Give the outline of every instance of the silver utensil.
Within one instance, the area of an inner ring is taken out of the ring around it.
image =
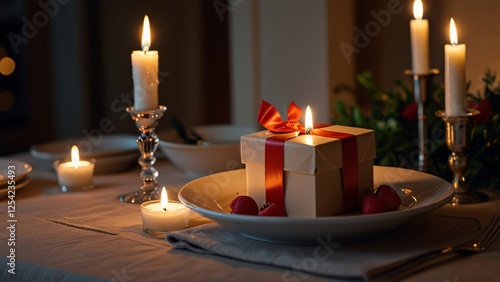
[[[193,130],[191,129],[186,129],[184,125],[177,119],[174,116],[172,119],[172,123],[176,131],[179,136],[186,144],[199,145],[205,145],[206,141],[198,134]]]
[[[433,266],[456,257],[463,254],[467,254],[478,253],[494,249],[495,245],[494,244],[500,232],[500,215],[495,215],[485,229],[477,236],[472,240],[465,243],[458,244],[441,249],[429,251],[409,260],[402,265],[382,273],[379,275],[374,277],[371,281],[398,281],[426,268]]]

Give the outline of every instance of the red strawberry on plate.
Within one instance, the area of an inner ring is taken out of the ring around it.
[[[389,185],[385,184],[383,184],[379,186],[375,192],[375,196],[383,201],[386,209],[388,211],[393,211],[399,209],[399,208],[401,204],[401,199],[399,195],[397,193],[394,188]]]
[[[360,198],[359,203],[362,214],[366,215],[367,214],[383,213],[386,209],[383,201],[375,196],[371,191],[367,189],[363,191],[365,193],[360,196]]]
[[[239,195],[230,202],[231,213],[233,214],[250,215],[257,215],[259,214],[259,210],[258,206],[253,198],[250,197],[245,195]]]
[[[260,216],[287,216],[286,213],[286,211],[278,205],[274,203],[265,203],[260,209],[259,217]]]

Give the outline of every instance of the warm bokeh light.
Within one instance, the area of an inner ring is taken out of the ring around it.
[[[7,90],[5,91],[0,92],[0,111],[2,111],[6,112],[10,110],[13,107],[15,100],[14,94]]]
[[[420,20],[423,18],[423,4],[421,0],[415,0],[413,6],[413,11],[415,19]]]
[[[6,49],[0,46],[0,59],[2,59],[2,58],[7,56],[7,53]]]
[[[151,45],[151,36],[149,19],[147,15],[144,18],[143,24],[142,41],[142,48],[144,52],[149,51],[149,49]]]
[[[1,59],[0,60],[0,73],[6,76],[10,75],[15,69],[15,63],[13,59],[9,57],[5,57]]]
[[[453,45],[457,45],[458,43],[458,39],[456,26],[454,21],[453,18],[451,18],[450,23],[450,43]]]

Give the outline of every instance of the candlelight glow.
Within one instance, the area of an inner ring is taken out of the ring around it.
[[[72,164],[74,167],[78,167],[79,165],[79,151],[77,146],[75,145],[73,145],[71,149],[71,160]]]
[[[168,206],[168,197],[165,187],[163,187],[161,193],[161,194],[160,202],[162,209],[166,211],[166,210]]]
[[[311,110],[309,106],[307,106],[306,111],[305,121],[305,125],[306,133],[310,133],[308,132],[313,129],[313,125],[312,114]]]
[[[422,19],[423,15],[423,4],[421,0],[415,0],[413,6],[413,11],[415,19],[420,20]]]
[[[456,27],[455,23],[453,19],[454,18],[451,18],[450,23],[450,43],[453,45],[457,45],[458,43],[458,39]]]
[[[148,52],[151,45],[151,36],[149,19],[147,15],[144,18],[143,24],[142,41],[142,48],[144,52]]]

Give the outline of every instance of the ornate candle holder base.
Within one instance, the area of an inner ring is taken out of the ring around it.
[[[419,151],[418,162],[416,165],[419,171],[428,172],[432,172],[432,166],[428,157],[428,149],[425,147],[428,141],[427,134],[428,136],[427,124],[428,118],[426,110],[432,91],[433,77],[439,73],[439,69],[432,69],[426,74],[415,74],[410,70],[405,70],[404,74],[412,78],[413,83],[414,97],[417,107],[418,123]]]
[[[484,202],[489,200],[488,196],[482,193],[475,191],[471,191],[465,179],[464,174],[468,164],[468,160],[465,152],[469,145],[471,126],[471,117],[479,114],[478,110],[469,109],[467,114],[462,116],[449,116],[447,117],[444,111],[437,111],[436,115],[444,121],[446,125],[446,142],[447,146],[452,152],[449,157],[448,162],[450,169],[454,173],[454,177],[451,183],[456,191],[454,197],[449,204],[455,205],[470,204]]]
[[[486,194],[480,192],[474,191],[466,191],[462,193],[455,193],[453,199],[448,203],[455,206],[456,205],[472,204],[486,202],[490,199],[489,198]]]
[[[152,200],[160,199],[159,198],[160,191],[156,187],[150,190],[142,190],[141,186],[141,190],[118,196],[119,201],[127,203],[139,204]]]
[[[157,178],[159,174],[157,170],[152,166],[156,161],[154,154],[158,146],[159,139],[155,132],[159,120],[163,115],[167,108],[164,106],[159,106],[157,109],[137,111],[132,107],[128,107],[127,111],[135,122],[137,127],[141,133],[136,142],[137,142],[141,155],[138,160],[138,162],[142,168],[140,175],[143,184],[138,191],[119,196],[118,199],[123,202],[129,203],[140,204],[147,201],[159,199],[159,189],[157,186]]]

